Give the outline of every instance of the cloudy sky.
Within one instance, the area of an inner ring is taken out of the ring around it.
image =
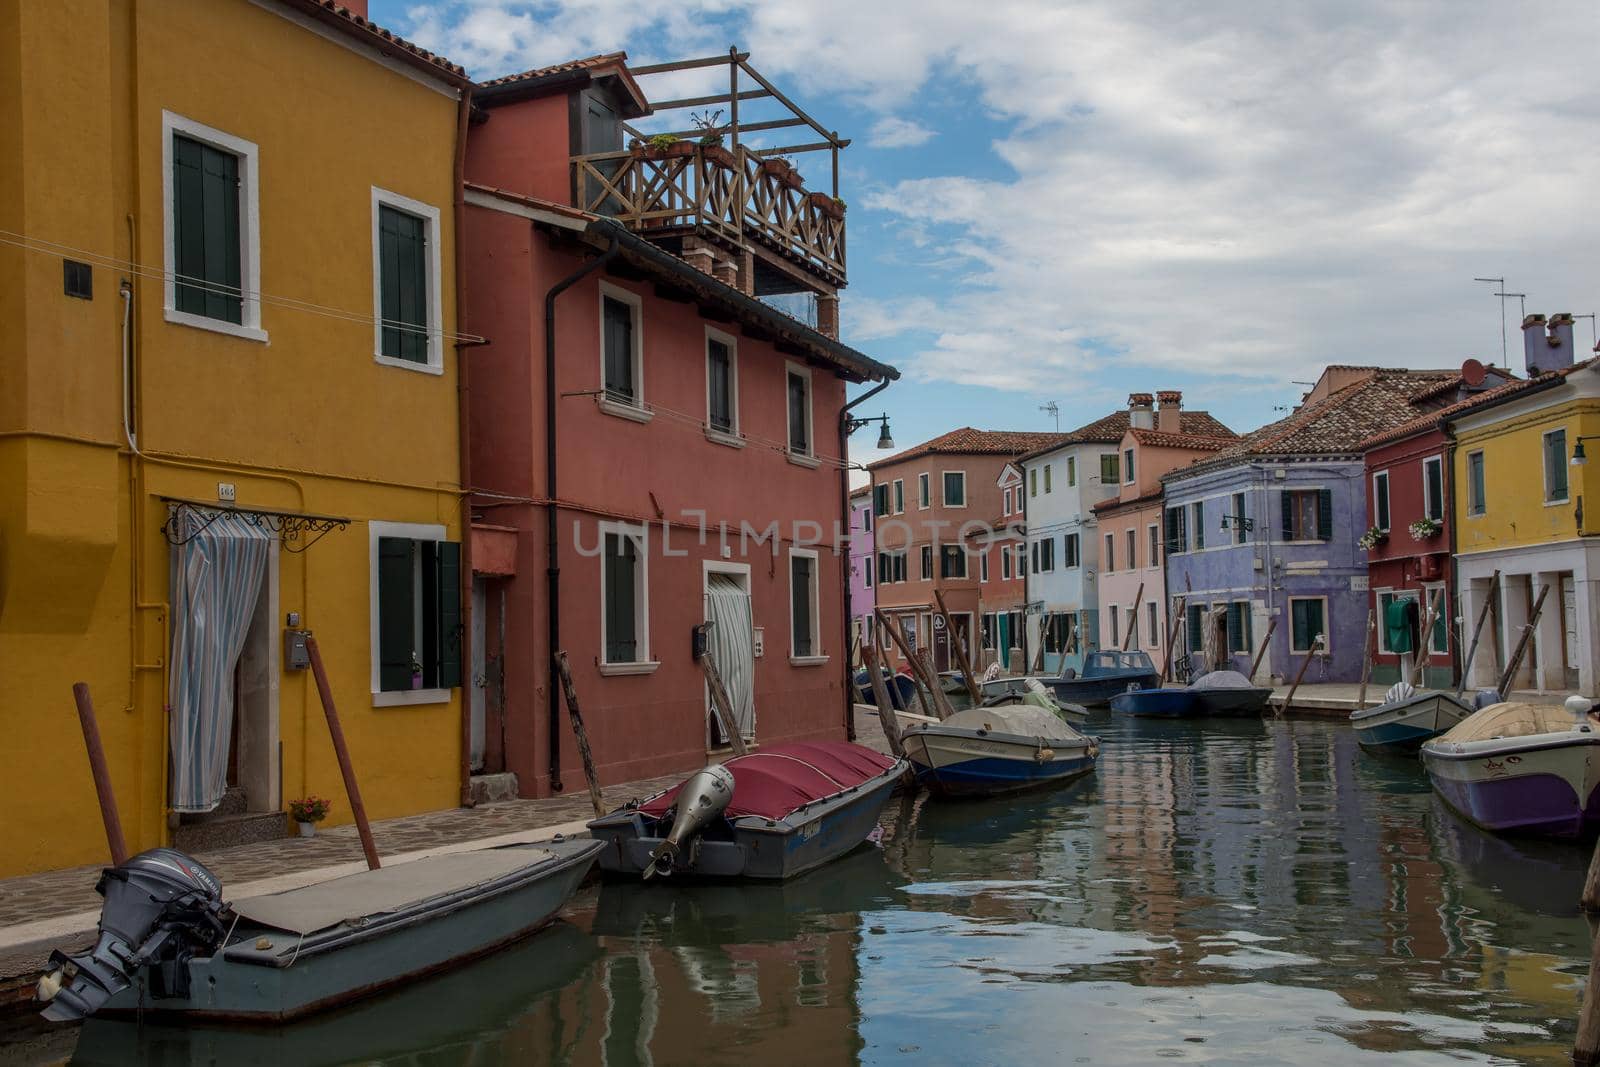
[[[1600,23],[1592,3],[1363,2],[1313,3],[999,0],[714,0],[640,4],[607,0],[373,0],[372,17],[488,77],[617,48],[637,64],[715,54],[734,44],[824,123],[855,142],[845,154],[842,196],[849,202],[851,284],[842,309],[845,340],[900,367],[905,377],[868,406],[888,412],[902,448],[956,426],[1050,430],[1042,405],[1055,401],[1065,430],[1122,405],[1129,391],[1176,388],[1241,432],[1276,418],[1328,362],[1420,367],[1501,361],[1500,301],[1474,276],[1503,276],[1532,312],[1592,313],[1600,307],[1599,90],[1587,58]],[[693,76],[645,82],[657,99],[697,89]],[[1518,300],[1506,309],[1512,367],[1521,370]],[[826,185],[826,157],[797,160],[816,186]],[[854,458],[871,460],[872,431],[859,432]],[[1593,342],[1589,319],[1579,321],[1580,351]]]

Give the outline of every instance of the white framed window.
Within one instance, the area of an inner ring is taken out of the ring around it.
[[[1002,546],[1000,554],[1001,562],[1001,580],[1010,580],[1013,574],[1012,561],[1012,554],[1009,546]]]
[[[604,412],[637,421],[649,421],[653,416],[645,407],[643,387],[643,304],[640,296],[624,288],[603,280],[598,285],[600,318],[599,345],[601,388],[597,403]]]
[[[269,336],[261,326],[258,145],[168,111],[162,111],[162,131],[164,247],[164,318],[169,322],[206,329],[257,342],[266,342]]]
[[[920,580],[926,581],[931,579],[933,575],[933,546],[924,544],[920,549]]]
[[[1029,470],[1029,497],[1037,497],[1038,493],[1038,468],[1033,468]]]
[[[1147,625],[1147,639],[1149,647],[1153,649],[1159,647],[1161,640],[1161,636],[1157,613],[1157,604],[1152,601],[1146,603]]]
[[[788,456],[791,461],[806,466],[814,467],[818,465],[813,434],[812,374],[810,369],[794,362],[786,362],[786,411]]]
[[[943,471],[942,476],[942,503],[945,508],[966,508],[965,483],[966,475],[964,471]]]
[[[1484,454],[1482,450],[1468,452],[1466,459],[1468,494],[1468,513],[1474,517],[1486,513],[1486,493],[1484,461]]]
[[[1373,474],[1372,480],[1373,488],[1373,521],[1376,528],[1382,531],[1390,530],[1391,515],[1389,486],[1390,478],[1388,471],[1380,471]]]
[[[893,484],[894,508],[894,514],[900,514],[904,513],[905,507],[904,486],[903,479],[894,479]]]
[[[1123,483],[1130,485],[1135,482],[1135,457],[1133,448],[1123,450]]]
[[[645,528],[617,522],[599,522],[598,527],[600,546],[601,649],[600,668],[602,674],[628,674],[649,673],[659,665],[651,660],[649,642],[649,602],[647,536]]]
[[[791,640],[790,657],[791,664],[808,666],[824,663],[829,659],[822,651],[820,639],[818,557],[817,550],[793,548],[789,550]]]
[[[918,473],[918,510],[928,509],[931,505],[931,475],[927,472]]]
[[[1311,650],[1316,639],[1320,635],[1324,638],[1320,651],[1325,654],[1330,651],[1331,635],[1328,630],[1327,609],[1327,597],[1288,597],[1291,626],[1291,653],[1303,653]]]
[[[1126,532],[1126,569],[1137,569],[1137,533],[1135,528],[1129,528]]]
[[[874,559],[870,554],[863,559],[862,564],[864,568],[864,586],[867,588],[872,588],[874,583]]]
[[[1569,497],[1568,488],[1568,461],[1565,428],[1560,428],[1542,434],[1542,449],[1544,469],[1545,504],[1567,503]]]
[[[1012,508],[1012,490],[1008,488],[1003,491],[1003,506],[1002,515],[1010,515]]]
[[[714,442],[741,447],[738,393],[738,360],[737,339],[731,334],[707,326],[705,330],[706,348],[707,401],[706,436]]]
[[[1077,483],[1076,460],[1076,456],[1069,456],[1067,459],[1067,483],[1068,487],[1075,487]]]
[[[1147,547],[1148,559],[1147,566],[1153,568],[1160,566],[1160,530],[1157,524],[1152,523],[1147,526]]]
[[[461,685],[460,543],[448,542],[444,525],[383,522],[369,520],[369,617],[371,698],[374,707],[444,703],[450,700],[450,690]]]
[[[1027,550],[1026,546],[1022,544],[1017,544],[1014,549],[1016,556],[1016,563],[1015,572],[1017,577],[1021,578],[1025,576],[1027,572]]]
[[[989,580],[989,553],[986,547],[979,556],[979,579],[980,583],[987,583]]]
[[[1422,464],[1423,486],[1423,503],[1425,516],[1438,522],[1444,519],[1444,490],[1442,470],[1442,456],[1433,456],[1424,459]]]
[[[1044,473],[1044,492],[1049,495],[1052,491],[1052,464],[1045,464],[1043,469]]]
[[[1102,561],[1102,570],[1107,573],[1115,572],[1115,539],[1113,533],[1105,533],[1104,538],[1104,557]]]
[[[374,305],[374,356],[377,363],[435,374],[443,374],[442,279],[440,262],[440,212],[436,207],[373,186],[371,191]]]

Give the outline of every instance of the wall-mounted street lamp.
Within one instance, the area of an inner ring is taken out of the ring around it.
[[[1247,516],[1223,514],[1221,518],[1221,529],[1226,530],[1233,528],[1248,532],[1253,530],[1253,520]]]
[[[1570,463],[1574,467],[1583,467],[1586,463],[1586,455],[1583,442],[1587,440],[1600,440],[1600,435],[1587,435],[1579,437],[1575,443]]]
[[[876,447],[881,450],[889,450],[895,447],[890,430],[886,413],[876,417],[867,417],[863,418],[847,417],[845,427],[846,435],[853,434],[856,430],[873,422],[879,422],[882,426],[879,438]]]

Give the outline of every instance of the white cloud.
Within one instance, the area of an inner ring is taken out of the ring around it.
[[[867,142],[870,146],[888,149],[919,146],[926,143],[935,136],[936,131],[916,121],[894,116],[888,116],[877,121],[868,134]]]

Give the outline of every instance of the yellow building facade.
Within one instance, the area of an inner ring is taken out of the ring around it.
[[[448,65],[311,0],[0,0],[0,719],[5,737],[0,782],[0,877],[107,859],[106,843],[72,699],[74,681],[90,685],[129,848],[222,842],[251,826],[282,834],[287,802],[310,792],[333,798],[332,824],[350,819],[314,680],[299,664],[297,630],[316,634],[370,816],[380,818],[454,806],[460,796],[463,760],[458,574],[461,527],[453,206],[464,75]]]
[[[1483,404],[1449,420],[1453,438],[1453,499],[1458,578],[1463,621],[1469,636],[1499,571],[1494,608],[1485,624],[1483,642],[1470,668],[1469,686],[1493,686],[1504,670],[1542,591],[1545,599],[1526,655],[1511,688],[1595,695],[1600,661],[1596,646],[1600,630],[1600,464],[1573,461],[1581,447],[1590,452],[1600,436],[1600,376],[1593,361],[1497,390]]]

